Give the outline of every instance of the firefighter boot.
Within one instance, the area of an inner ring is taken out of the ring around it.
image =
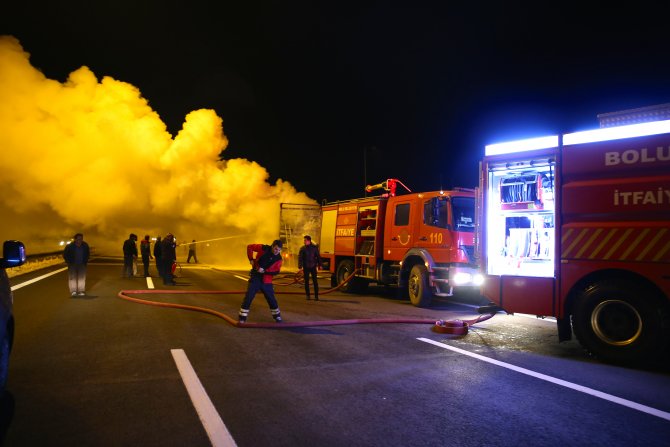
[[[241,323],[246,323],[249,312],[249,309],[245,309],[241,308],[239,312],[238,318],[238,322]]]
[[[282,321],[280,310],[278,308],[276,309],[271,309],[271,313],[276,323],[281,323]]]

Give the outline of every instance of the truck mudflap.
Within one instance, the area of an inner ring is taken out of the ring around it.
[[[572,329],[570,319],[568,316],[563,318],[557,318],[557,323],[559,342],[568,341],[572,339]]]
[[[477,312],[480,314],[490,314],[499,312],[503,312],[507,313],[504,309],[494,303],[492,303],[488,305],[484,305],[477,308]]]

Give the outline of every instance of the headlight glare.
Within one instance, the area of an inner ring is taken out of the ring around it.
[[[464,272],[457,272],[454,276],[453,280],[455,285],[463,285],[471,282],[472,280],[472,276],[470,273]]]

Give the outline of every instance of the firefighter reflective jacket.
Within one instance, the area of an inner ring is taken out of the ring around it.
[[[272,277],[280,272],[282,261],[281,253],[276,255],[272,252],[272,247],[264,244],[251,244],[247,246],[247,256],[253,266],[251,272],[252,277],[256,277],[261,276],[262,282],[268,284],[272,283]],[[265,272],[261,274],[257,271],[261,266]]]

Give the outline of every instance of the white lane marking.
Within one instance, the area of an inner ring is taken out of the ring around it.
[[[235,277],[244,281],[248,281],[248,278],[237,275],[232,275]]]
[[[11,287],[11,291],[15,291],[16,290],[34,283],[39,281],[48,277],[67,270],[67,267],[57,270],[53,271],[44,275],[32,279],[16,285]]]
[[[51,272],[24,282],[11,287],[11,292],[34,283],[39,281],[48,277],[67,270],[67,267],[66,267]],[[146,278],[147,286],[150,290],[155,288],[151,277]],[[98,264],[101,265],[110,265],[108,264]],[[90,263],[87,265],[96,265]]]
[[[188,393],[203,425],[213,446],[218,447],[231,447],[236,446],[236,444],[215,408],[195,372],[183,349],[172,349],[171,352]]]
[[[418,340],[446,349],[489,363],[499,366],[524,374],[584,393],[618,404],[670,421],[670,413],[602,392],[540,373],[506,363],[464,350],[425,338],[417,338]]]

